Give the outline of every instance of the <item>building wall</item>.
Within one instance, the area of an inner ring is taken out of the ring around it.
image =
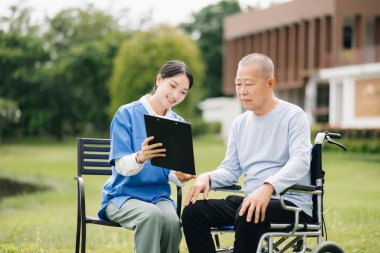
[[[357,80],[355,84],[355,101],[358,101],[355,104],[355,118],[366,118],[375,117],[380,115],[380,77],[375,79]]]
[[[371,63],[369,64],[355,65],[324,69],[320,70],[317,79],[329,82],[329,123],[332,127],[351,128],[380,128],[380,63]]]
[[[210,98],[200,102],[199,107],[202,111],[202,117],[205,122],[220,122],[221,126],[221,130],[220,134],[227,145],[229,133],[230,128],[234,119],[241,114],[244,110],[240,103],[236,97],[220,97],[218,98]]]
[[[326,80],[320,77],[320,70],[348,66],[358,66],[370,63],[380,62],[380,1],[374,0],[294,0],[287,3],[277,5],[267,9],[238,14],[225,18],[224,31],[223,89],[225,94],[232,95],[235,91],[233,84],[238,62],[244,55],[255,52],[267,54],[273,61],[275,65],[275,77],[277,81],[277,86],[275,92],[279,97],[297,104],[306,110],[311,122],[324,118],[330,121],[341,122],[342,118],[346,118],[356,110],[363,110],[361,106],[357,108],[347,107],[333,109],[342,112],[331,115],[329,106],[336,104],[335,100],[327,99],[327,103],[321,105],[319,92],[327,90],[322,87],[330,87],[327,94],[342,100],[338,105],[343,106],[351,91],[355,95],[361,88],[352,90],[350,83],[355,83],[357,79],[366,79],[365,75],[344,81],[333,78]],[[338,91],[343,91],[342,95],[335,94]]]

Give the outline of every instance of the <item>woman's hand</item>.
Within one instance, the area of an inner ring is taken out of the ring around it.
[[[137,154],[138,161],[141,163],[143,163],[155,157],[164,157],[166,156],[165,151],[166,153],[166,149],[164,148],[160,148],[158,147],[162,147],[162,143],[157,143],[150,145],[148,143],[154,139],[154,136],[150,136],[145,139],[142,144],[142,149]]]
[[[195,182],[190,189],[186,197],[185,202],[185,206],[188,206],[191,202],[192,204],[196,203],[197,199],[199,194],[203,192],[204,199],[208,200],[208,194],[210,190],[210,178],[208,174],[202,173],[204,174],[199,175],[196,180]]]
[[[187,174],[179,171],[175,171],[175,174],[178,180],[180,180],[182,182],[186,182],[190,180],[195,178],[195,175]]]

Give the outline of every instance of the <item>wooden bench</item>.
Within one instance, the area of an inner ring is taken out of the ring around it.
[[[77,137],[77,176],[73,178],[77,181],[77,220],[76,243],[75,253],[83,252],[84,253],[86,249],[86,225],[91,224],[114,227],[121,227],[118,223],[101,220],[97,216],[90,216],[86,214],[85,188],[83,175],[90,175],[94,176],[99,175],[112,175],[112,168],[108,163],[110,148],[110,139],[88,138]],[[180,218],[182,197],[182,188],[177,186],[177,212],[178,216]],[[99,194],[101,190],[99,189]]]

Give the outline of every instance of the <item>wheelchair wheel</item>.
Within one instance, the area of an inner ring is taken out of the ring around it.
[[[336,243],[327,241],[329,242],[324,242],[317,245],[312,251],[312,253],[344,253],[344,252],[343,248]]]

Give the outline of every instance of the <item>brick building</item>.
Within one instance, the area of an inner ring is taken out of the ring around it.
[[[332,127],[355,128],[380,128],[380,0],[294,0],[289,2],[276,5],[266,9],[232,15],[225,19],[224,30],[223,91],[227,95],[235,94],[234,80],[238,61],[246,54],[254,52],[261,52],[271,57],[275,65],[277,85],[275,92],[277,96],[301,106],[308,114],[311,122],[328,122]]]

